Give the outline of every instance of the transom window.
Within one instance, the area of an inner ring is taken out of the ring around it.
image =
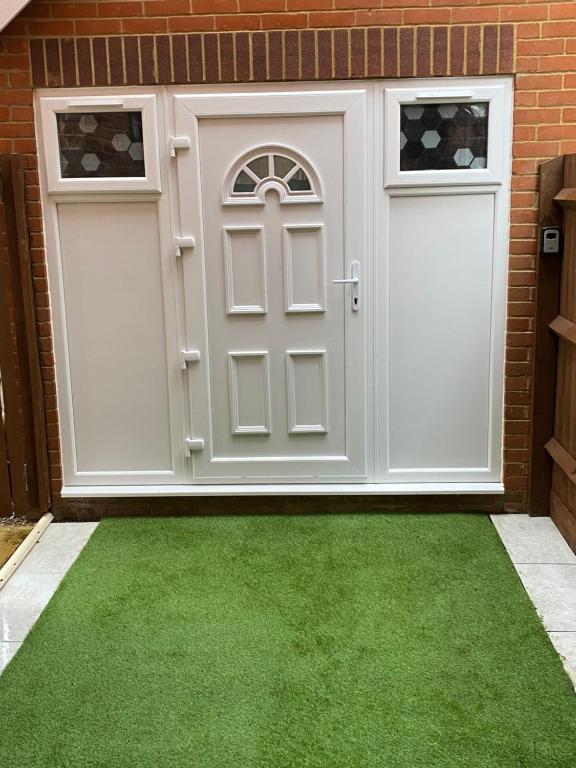
[[[485,169],[487,165],[488,127],[488,101],[474,103],[453,103],[405,104],[400,106],[400,171]]]
[[[308,162],[295,153],[278,147],[267,147],[260,150],[253,150],[235,163],[229,177],[228,189],[225,202],[264,202],[265,192],[272,187],[279,192],[282,202],[316,202],[320,200],[318,177]]]
[[[64,95],[60,91],[39,96],[38,105],[42,116],[43,138],[46,149],[46,173],[49,193],[87,193],[148,192],[157,193],[161,191],[160,168],[160,152],[157,107],[158,95],[149,93],[123,93],[100,89],[95,92],[89,91]]]
[[[96,111],[94,112],[66,112],[57,114],[57,126],[59,146],[61,177],[65,179],[75,178],[106,177],[145,177],[145,165],[143,139],[142,114],[140,111],[120,111],[108,112]]]

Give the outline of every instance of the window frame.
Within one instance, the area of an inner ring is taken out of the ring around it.
[[[510,151],[510,147],[505,147],[502,137],[505,132],[505,125],[507,84],[485,84],[480,85],[475,82],[466,81],[460,86],[453,85],[437,87],[429,83],[406,88],[387,88],[384,92],[384,124],[386,129],[384,133],[384,187],[398,187],[460,185],[502,184],[503,180],[498,169],[504,167],[505,153]],[[480,169],[437,169],[413,171],[400,171],[400,163],[401,105],[414,105],[464,103],[483,103],[488,103],[488,124],[487,167]]]
[[[132,95],[107,92],[99,96],[93,94],[89,96],[76,95],[65,97],[40,97],[39,101],[46,168],[48,193],[123,192],[161,192],[157,99],[155,94],[146,94]],[[145,175],[137,177],[107,177],[63,178],[60,166],[60,150],[57,121],[57,115],[61,113],[108,113],[110,112],[140,112],[142,116],[142,123]]]

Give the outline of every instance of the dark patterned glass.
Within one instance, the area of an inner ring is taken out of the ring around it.
[[[247,166],[258,178],[263,179],[269,175],[269,159],[267,155],[256,158],[247,164]]]
[[[291,177],[288,181],[288,186],[291,191],[310,191],[311,187],[310,182],[306,174],[303,169],[299,168]]]
[[[313,190],[309,178],[302,168],[298,167],[293,171],[297,163],[290,158],[280,155],[270,155],[266,154],[253,159],[242,168],[236,177],[232,191],[237,194],[249,194],[255,191],[258,182],[254,181],[254,176],[261,180],[268,178],[277,178],[284,179],[288,177],[287,185],[290,192],[307,191]]]
[[[124,177],[145,177],[145,169],[141,112],[95,112],[93,113],[62,113],[57,115],[57,123],[60,153],[61,178]]]
[[[292,160],[284,156],[274,155],[274,170],[275,176],[280,178],[284,178],[295,165],[296,163]]]
[[[254,191],[256,186],[256,182],[244,171],[242,169],[238,175],[235,182],[233,191],[236,193],[250,193]]]
[[[476,103],[414,104],[401,105],[400,164],[400,171],[480,169],[487,167],[488,114],[489,104],[486,102]]]

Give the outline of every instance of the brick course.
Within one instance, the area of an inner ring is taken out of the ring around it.
[[[537,167],[541,161],[560,154],[576,152],[576,1],[510,0],[500,3],[489,0],[214,0],[34,0],[0,35],[0,152],[22,152],[27,158],[27,202],[31,225],[31,241],[38,326],[40,335],[53,491],[59,491],[61,480],[51,333],[32,108],[32,83],[53,86],[264,81],[291,79],[312,79],[516,73],[515,96],[506,383],[505,476],[507,509],[525,509],[527,497],[534,328],[534,276],[537,216]]]
[[[308,30],[289,30],[260,33],[244,32],[203,33],[126,37],[122,36],[68,39],[34,39],[30,40],[33,83],[35,87],[126,85],[162,85],[166,84],[371,78],[428,77],[440,74],[477,75],[511,74],[513,70],[513,25],[490,25],[485,27],[469,26],[436,27],[416,26],[403,29],[375,27],[344,28],[324,31]],[[490,56],[465,55],[468,48],[477,48],[482,35],[490,44]]]

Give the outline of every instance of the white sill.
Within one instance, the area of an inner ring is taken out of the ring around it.
[[[349,484],[265,484],[243,485],[236,484],[202,485],[105,485],[65,486],[61,492],[61,498],[87,498],[104,497],[108,498],[139,497],[249,496],[302,496],[333,496],[348,495],[352,496],[419,495],[470,495],[498,495],[504,492],[504,484],[497,482],[471,483],[427,483]]]

